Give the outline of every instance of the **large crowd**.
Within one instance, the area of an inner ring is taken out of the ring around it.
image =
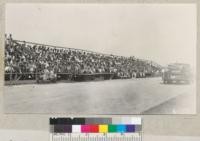
[[[155,71],[156,69],[151,66],[151,64],[144,61],[139,60],[134,57],[127,57],[97,53],[93,52],[75,49],[54,47],[46,45],[37,44],[33,44],[25,42],[14,40],[11,35],[5,37],[5,73],[19,73],[19,74],[44,72],[45,70],[52,71],[56,73],[86,74],[107,73],[113,73],[121,77],[132,77],[132,75],[138,72],[142,72],[144,73],[148,71]]]

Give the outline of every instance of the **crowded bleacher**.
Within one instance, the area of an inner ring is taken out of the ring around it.
[[[146,61],[139,59],[134,58],[136,57],[127,57],[98,53],[89,51],[70,48],[57,47],[53,46],[46,45],[33,43],[22,41],[14,40],[11,35],[7,36],[6,34],[5,39],[5,74],[27,74],[31,77],[38,73],[50,72],[58,74],[68,74],[77,75],[86,74],[90,75],[95,74],[102,74],[106,73],[109,74],[113,74],[119,78],[130,78],[134,77],[138,74],[144,75],[148,73],[154,73],[160,70],[159,68],[153,65],[151,61]]]

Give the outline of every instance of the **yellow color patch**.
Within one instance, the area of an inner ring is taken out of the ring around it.
[[[108,131],[108,125],[99,125],[99,132],[102,133],[107,133]]]

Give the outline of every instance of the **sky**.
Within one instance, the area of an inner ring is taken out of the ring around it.
[[[66,47],[89,50],[102,53],[124,56],[134,56],[142,59],[153,60],[161,65],[165,65],[176,62],[183,63],[188,63],[196,67],[196,36],[197,32],[196,5],[194,4],[40,4],[7,4],[6,9],[5,22],[7,34],[11,33],[14,39],[15,39]]]

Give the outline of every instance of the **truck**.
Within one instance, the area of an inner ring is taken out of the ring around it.
[[[189,64],[179,63],[171,63],[173,64],[169,64],[163,71],[162,78],[162,80],[164,84],[177,83],[188,83],[188,85],[191,81],[192,74],[191,72],[191,68]]]

